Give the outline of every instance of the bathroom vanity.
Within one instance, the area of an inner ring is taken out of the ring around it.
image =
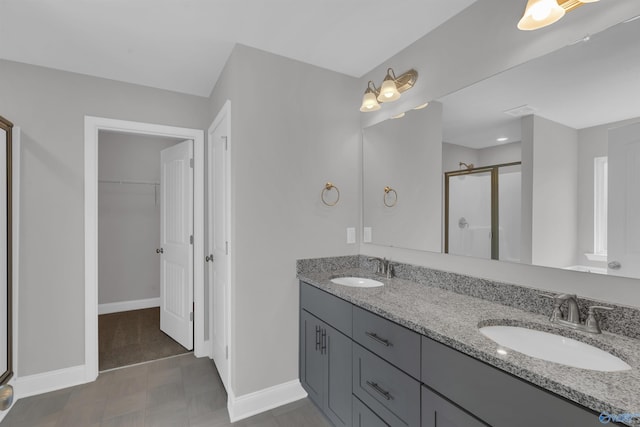
[[[588,371],[548,362],[511,351],[505,354],[496,353],[496,344],[478,333],[478,325],[503,322],[547,326],[543,316],[469,296],[399,278],[387,279],[375,278],[384,282],[384,287],[363,289],[332,284],[330,279],[338,275],[371,275],[370,270],[356,269],[328,272],[299,272],[300,284],[300,379],[309,396],[335,426],[431,426],[435,427],[498,426],[598,426],[600,413],[621,414],[640,410],[640,397],[634,389],[638,377],[637,340],[606,333],[597,337],[581,337],[607,349],[626,349],[621,354],[631,366],[631,370],[616,372]]]

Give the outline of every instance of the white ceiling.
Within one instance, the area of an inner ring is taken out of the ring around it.
[[[521,141],[520,119],[508,116],[504,111],[527,105],[536,109],[535,114],[576,129],[581,129],[640,116],[640,19],[627,23],[621,23],[593,36],[587,41],[572,45],[504,72],[439,99],[443,104],[443,125],[444,141],[473,148],[481,148],[497,145],[497,137],[508,137],[507,142]]]
[[[0,58],[202,96],[209,95],[234,45],[239,43],[353,76],[360,77],[471,4],[476,0],[403,0],[396,2],[377,0],[64,0],[0,0]]]

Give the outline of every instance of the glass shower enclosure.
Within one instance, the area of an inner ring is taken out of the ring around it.
[[[445,177],[444,253],[491,259],[519,262],[520,258],[521,210],[521,162],[511,163],[446,172]]]

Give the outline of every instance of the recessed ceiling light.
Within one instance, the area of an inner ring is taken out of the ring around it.
[[[391,117],[393,119],[397,119],[401,118],[405,116],[405,112],[403,112],[401,113]]]
[[[499,142],[504,142],[508,140],[508,138],[506,137],[500,137],[499,139],[498,137],[496,141]]]
[[[425,108],[429,105],[429,102],[426,102],[426,103],[419,105],[413,108],[415,110],[417,110]]]

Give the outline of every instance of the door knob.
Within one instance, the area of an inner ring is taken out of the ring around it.
[[[161,254],[164,252],[163,249],[164,248],[158,248],[157,250],[156,248],[156,253]]]
[[[617,261],[612,261],[608,263],[608,267],[611,269],[615,270],[619,270],[621,267],[621,263]]]
[[[207,256],[206,255],[205,260],[207,262],[213,262],[214,260],[214,256],[211,254]]]

